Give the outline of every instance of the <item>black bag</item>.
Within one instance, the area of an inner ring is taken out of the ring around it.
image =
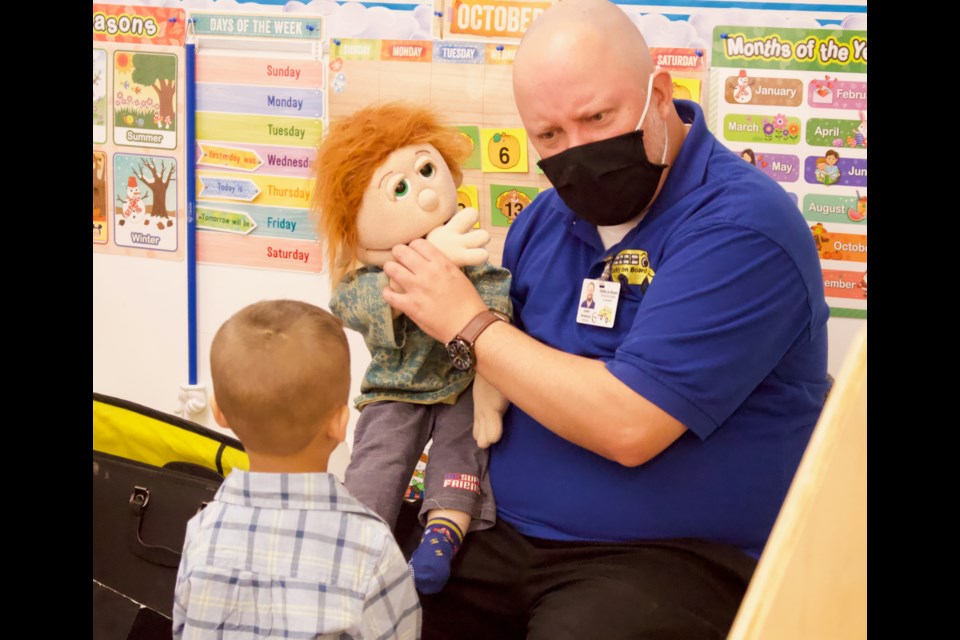
[[[106,640],[134,638],[145,640],[157,634],[170,638],[174,588],[187,522],[211,499],[232,467],[248,468],[247,458],[239,442],[191,422],[128,402],[94,393],[93,520],[94,637]]]

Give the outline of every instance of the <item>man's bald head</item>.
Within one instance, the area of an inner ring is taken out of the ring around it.
[[[569,59],[578,58],[600,69],[608,69],[613,65],[636,79],[642,86],[646,86],[648,75],[653,69],[652,59],[645,41],[637,28],[620,8],[607,0],[562,0],[537,18],[524,35],[514,61],[514,83],[515,89],[537,75],[544,65],[566,64]]]
[[[667,119],[672,91],[668,73],[655,72],[648,47],[638,29],[620,8],[605,0],[562,0],[535,19],[522,40],[513,64],[513,88],[519,115],[538,154],[543,160],[567,148],[620,135],[636,129],[641,122],[647,104],[663,111],[662,118]],[[647,151],[663,152],[664,128],[659,116],[652,116],[657,130],[647,133]],[[662,154],[653,156],[659,163]]]
[[[514,95],[518,111],[531,143],[543,162],[568,150],[641,130],[645,159],[654,164],[671,166],[687,133],[674,105],[672,82],[668,71],[655,70],[648,46],[638,29],[620,8],[605,0],[562,0],[537,18],[525,34],[514,61],[513,72]],[[662,173],[655,197],[670,169]]]

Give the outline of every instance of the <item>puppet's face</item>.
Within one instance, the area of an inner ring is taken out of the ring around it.
[[[405,244],[422,237],[435,228],[444,225],[457,211],[457,189],[452,176],[440,153],[431,144],[418,144],[397,149],[374,172],[370,183],[365,191],[357,219],[358,243],[358,257],[364,264],[381,266],[386,259],[368,252],[389,251],[395,244]]]

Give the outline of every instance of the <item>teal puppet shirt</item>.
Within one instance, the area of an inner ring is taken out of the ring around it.
[[[426,334],[404,315],[393,319],[390,306],[382,299],[382,292],[387,285],[387,278],[379,267],[363,267],[348,274],[336,288],[330,303],[330,310],[348,327],[362,334],[372,359],[361,384],[361,395],[354,400],[358,409],[369,403],[379,401],[399,401],[421,404],[454,403],[474,378],[474,371],[461,371],[452,366],[444,345]],[[509,296],[510,274],[508,270],[486,263],[476,267],[466,267],[464,271],[489,308],[512,317],[512,307]]]

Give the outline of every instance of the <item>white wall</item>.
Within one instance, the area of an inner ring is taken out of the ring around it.
[[[101,254],[94,254],[93,285],[94,290],[93,391],[125,399],[168,413],[178,411],[180,387],[189,383],[186,290],[186,263]],[[327,308],[331,290],[326,275],[201,264],[197,270],[198,382],[210,393],[209,360],[210,344],[219,326],[231,315],[248,304],[264,299],[292,298]],[[370,358],[362,339],[356,332],[347,331],[351,352],[351,399],[359,394],[359,384]],[[342,480],[348,457],[347,448],[342,444],[331,457],[330,470]],[[188,418],[212,429],[223,432],[207,409]],[[353,408],[347,442],[352,442],[353,428],[359,413]]]

